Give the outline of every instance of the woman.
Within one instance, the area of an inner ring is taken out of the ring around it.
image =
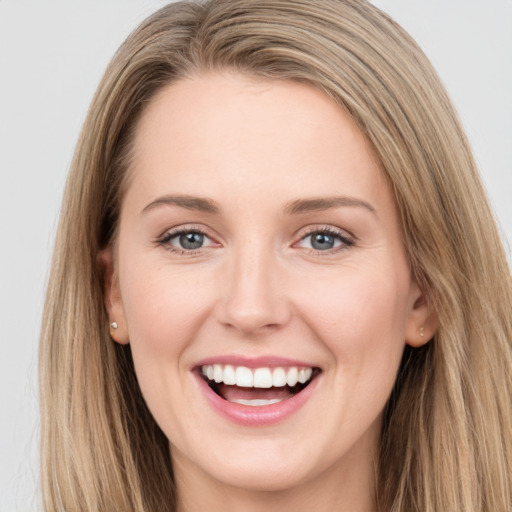
[[[467,142],[451,105],[427,59],[400,27],[366,1],[232,1],[172,4],[157,12],[129,37],[111,63],[95,96],[76,152],[65,196],[45,313],[41,353],[41,379],[43,402],[43,483],[46,510],[278,510],[439,511],[508,511],[512,505],[511,304],[510,272]]]

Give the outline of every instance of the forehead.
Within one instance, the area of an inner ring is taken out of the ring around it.
[[[162,187],[179,188],[182,193],[194,194],[203,187],[202,193],[222,192],[242,183],[254,191],[275,190],[281,186],[298,195],[325,195],[328,188],[345,189],[336,191],[350,193],[355,176],[368,189],[386,187],[378,160],[370,144],[351,118],[325,94],[309,85],[289,81],[267,80],[235,74],[217,73],[181,80],[162,89],[145,110],[136,129],[133,160],[131,168],[133,185],[139,190]]]

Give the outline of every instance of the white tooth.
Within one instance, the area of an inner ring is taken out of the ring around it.
[[[218,364],[214,364],[213,367],[214,372],[213,379],[214,379],[216,383],[218,383],[222,382],[223,378],[223,371],[222,366]]]
[[[208,366],[204,365],[201,367],[201,371],[204,376],[207,376],[207,367]]]
[[[252,372],[249,368],[245,367],[236,367],[236,385],[240,387],[253,387],[253,376]]]
[[[250,406],[264,406],[269,405],[280,402],[283,400],[281,399],[269,399],[271,400],[259,399],[250,400],[244,399],[235,399],[231,401],[234,403]]]
[[[209,380],[213,380],[214,374],[214,370],[212,365],[208,365],[207,368],[207,374],[206,374]]]
[[[236,383],[236,376],[234,367],[230,365],[226,365],[224,368],[223,375],[223,379],[224,384],[231,385],[235,385]]]
[[[298,370],[296,367],[292,367],[288,370],[286,380],[287,380],[287,384],[292,387],[296,385],[298,380]]]
[[[283,368],[276,368],[273,370],[272,381],[273,387],[282,387],[286,385],[287,384],[286,375],[286,374]]]
[[[269,368],[257,368],[254,373],[254,379],[253,386],[256,388],[271,388],[273,381],[271,372]]]
[[[298,381],[302,384],[306,383],[310,378],[312,374],[312,369],[310,368],[302,368],[299,372]]]

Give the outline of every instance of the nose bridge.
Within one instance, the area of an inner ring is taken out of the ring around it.
[[[222,314],[221,321],[245,333],[252,333],[262,328],[277,327],[287,322],[290,313],[283,288],[280,283],[278,258],[272,244],[261,239],[246,237],[233,251],[228,263],[226,294],[222,308]]]

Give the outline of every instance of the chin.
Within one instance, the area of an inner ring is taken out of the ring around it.
[[[303,484],[310,479],[314,479],[314,476],[309,474],[295,464],[284,464],[276,465],[267,456],[266,460],[250,461],[241,461],[235,465],[231,465],[227,467],[217,467],[216,480],[225,485],[250,492],[285,492]]]

